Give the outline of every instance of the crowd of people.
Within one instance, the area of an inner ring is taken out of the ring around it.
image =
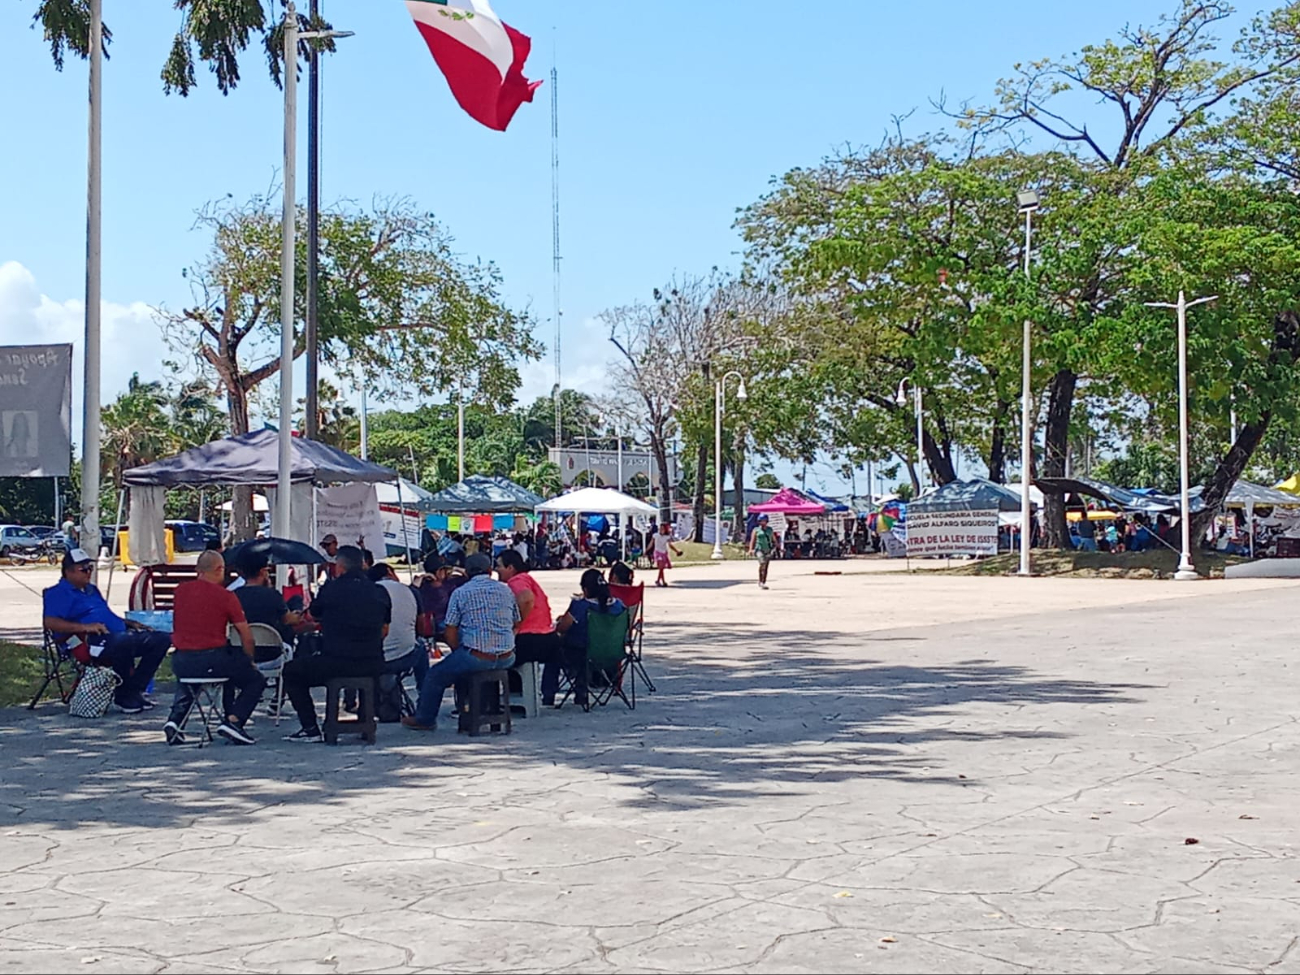
[[[323,583],[306,608],[293,606],[274,585],[266,555],[246,554],[231,568],[220,551],[208,550],[199,555],[196,578],[176,587],[171,633],[153,632],[114,613],[92,581],[94,559],[80,548],[64,555],[61,581],[44,593],[44,627],[85,666],[110,666],[120,678],[113,701],[121,712],[138,713],[157,706],[145,693],[170,649],[176,677],[223,679],[220,721],[215,732],[235,745],[255,744],[247,724],[268,690],[267,664],[277,664],[283,692],[300,723],[286,740],[308,744],[324,740],[311,690],[339,677],[376,678],[381,702],[389,692],[401,699],[400,681],[410,675],[419,693],[413,714],[392,716],[414,731],[434,730],[446,690],[476,670],[507,668],[530,661],[542,666],[542,704],[555,706],[562,681],[569,680],[575,704],[587,704],[587,622],[592,613],[618,614],[627,610],[600,569],[591,567],[581,577],[581,591],[560,614],[554,614],[545,592],[532,576],[530,563],[521,548],[503,547],[494,558],[483,550],[428,554],[413,585],[402,582],[391,567],[358,546],[340,545],[333,535],[320,540],[329,558],[317,581]],[[180,683],[162,730],[168,745],[186,742],[185,724],[195,703],[192,684]],[[279,648],[256,644],[252,624],[264,624],[279,634]],[[615,584],[632,585],[634,569],[617,561],[608,569]]]

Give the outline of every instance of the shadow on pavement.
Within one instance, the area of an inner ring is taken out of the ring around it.
[[[0,713],[0,826],[46,823],[70,829],[85,820],[139,828],[239,821],[269,806],[292,816],[296,807],[329,805],[365,792],[402,787],[429,789],[443,799],[472,780],[495,781],[493,801],[508,802],[513,789],[522,802],[576,778],[555,771],[557,765],[610,784],[612,800],[644,811],[738,804],[778,792],[818,789],[819,784],[869,776],[937,786],[979,785],[952,770],[943,748],[976,741],[1015,741],[1008,763],[1039,740],[1065,738],[1018,714],[1023,705],[1131,705],[1148,686],[1060,679],[1022,667],[975,659],[934,666],[876,659],[846,659],[845,646],[871,653],[871,642],[838,632],[780,631],[761,625],[661,624],[650,627],[645,661],[660,691],[648,698],[640,685],[636,712],[618,703],[586,715],[574,706],[516,722],[513,736],[469,739],[455,735],[444,711],[442,731],[426,737],[392,725],[381,726],[378,745],[301,746],[279,740],[298,725],[291,716],[277,728],[260,713],[252,732],[263,740],[255,747],[167,748],[158,729],[166,713],[88,721],[70,718],[56,705]],[[904,645],[880,650],[905,657],[915,651]],[[675,646],[672,656],[656,656],[655,644]]]

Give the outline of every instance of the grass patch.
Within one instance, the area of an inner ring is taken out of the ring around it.
[[[1032,554],[1032,566],[1035,576],[1090,578],[1173,579],[1179,559],[1179,554],[1165,549],[1154,551],[1114,553],[1053,550],[1035,550]],[[1019,553],[1013,552],[979,560],[939,571],[954,575],[971,576],[996,576],[1017,574],[1019,567]],[[1223,578],[1225,566],[1250,561],[1245,558],[1198,551],[1194,556],[1195,567],[1201,576],[1209,578]]]
[[[679,557],[673,556],[674,564],[706,564],[712,562],[713,543],[696,543],[689,541],[677,541],[676,546],[684,553]],[[727,560],[741,560],[747,558],[747,552],[744,546],[731,543],[723,544],[724,554]]]
[[[43,648],[0,640],[0,707],[27,705],[44,679]],[[170,654],[162,662],[155,676],[155,684],[159,686],[174,682]],[[54,699],[55,691],[47,691],[46,701]]]

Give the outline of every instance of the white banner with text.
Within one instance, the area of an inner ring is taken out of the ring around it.
[[[909,508],[907,515],[907,533],[906,540],[908,557],[967,555],[996,555],[998,543],[998,513],[996,509],[924,512]]]

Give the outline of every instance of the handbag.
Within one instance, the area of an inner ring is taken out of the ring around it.
[[[106,715],[113,701],[115,692],[121,681],[121,677],[109,667],[88,666],[85,670],[77,684],[69,703],[69,714],[74,717],[91,718],[101,718]]]

